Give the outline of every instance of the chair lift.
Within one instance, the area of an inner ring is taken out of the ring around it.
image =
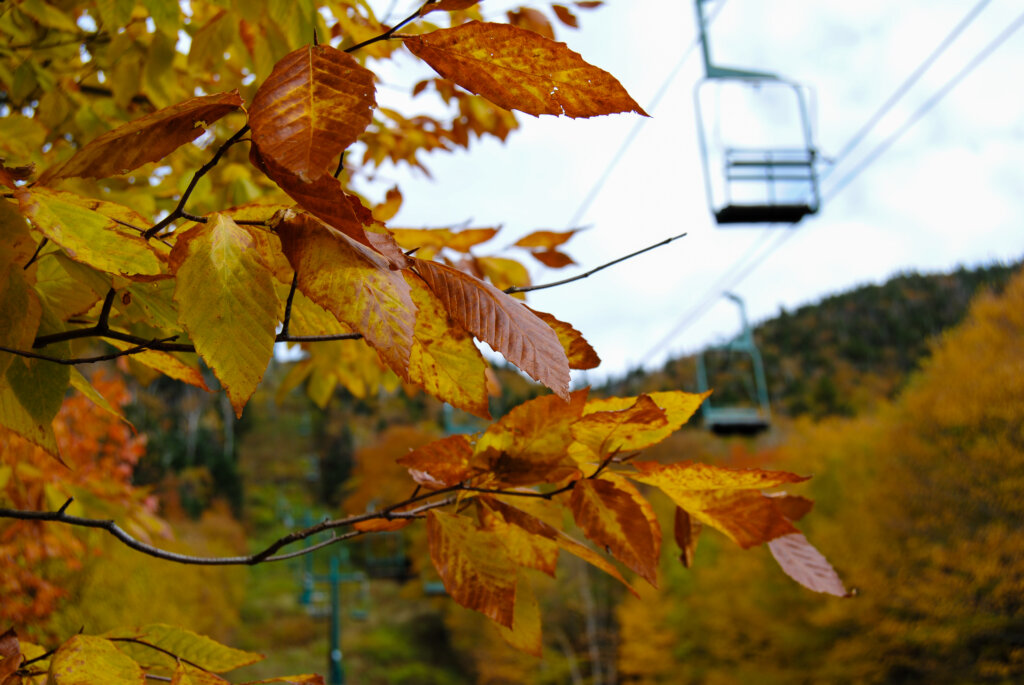
[[[711,62],[703,4],[709,0],[695,0],[706,77],[697,84],[695,91],[696,116],[709,205],[719,225],[759,223],[777,223],[794,224],[819,210],[820,201],[816,152],[807,102],[810,90],[771,73],[714,66]],[[715,135],[711,139],[705,128],[705,114],[713,121]],[[721,168],[721,176],[712,176],[711,168]]]
[[[724,345],[712,347],[705,351],[720,351],[731,353],[742,353],[750,356],[753,369],[753,384],[751,395],[755,406],[734,406],[714,407],[710,397],[703,402],[702,411],[705,424],[715,435],[726,436],[736,435],[749,436],[756,435],[770,428],[770,409],[763,365],[759,352],[754,343],[752,333],[747,318],[743,300],[734,294],[726,293],[726,297],[734,301],[739,308],[742,327],[741,332],[732,340]],[[707,370],[703,352],[697,354],[696,366],[697,370],[698,392],[706,392],[709,388]]]

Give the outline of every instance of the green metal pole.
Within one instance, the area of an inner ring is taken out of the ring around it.
[[[341,638],[340,586],[341,580],[339,569],[339,563],[337,557],[333,556],[330,559],[330,567],[328,580],[330,584],[331,620],[329,662],[329,677],[330,685],[345,685],[345,675],[342,661]]]

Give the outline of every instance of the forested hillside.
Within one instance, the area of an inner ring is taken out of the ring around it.
[[[962,268],[947,274],[902,273],[879,285],[863,286],[790,311],[782,310],[778,316],[754,325],[754,338],[763,358],[773,412],[791,417],[841,415],[849,416],[871,406],[878,398],[892,398],[924,359],[937,335],[961,322],[973,297],[983,288],[998,294],[1020,265],[999,263],[970,269]],[[686,356],[669,361],[661,370],[650,374],[636,373],[609,384],[612,392],[637,392],[695,386],[694,356]],[[716,354],[707,356],[716,401],[745,401],[749,362],[739,355]]]

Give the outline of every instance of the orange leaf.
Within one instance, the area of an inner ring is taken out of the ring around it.
[[[532,115],[551,114],[576,118],[631,111],[647,115],[612,75],[587,63],[567,46],[528,30],[505,24],[472,22],[447,29],[440,29],[424,35],[404,37],[405,45],[444,77],[506,109],[515,109]]]
[[[581,414],[588,393],[585,389],[572,393],[569,404],[552,395],[543,396],[517,406],[496,423],[491,425],[477,441],[474,451],[500,482],[509,485],[527,485],[560,479],[576,470],[575,465],[568,456],[568,448],[572,441],[570,426]]]
[[[656,462],[632,462],[641,474],[629,474],[632,479],[657,487],[667,494],[677,505],[702,522],[717,528],[742,547],[748,548],[797,531],[783,514],[774,499],[761,493],[761,489],[807,480],[807,478],[786,472],[751,469],[733,469],[690,462],[663,465]]]
[[[577,482],[573,489],[570,504],[576,523],[587,536],[600,546],[605,547],[621,562],[642,576],[654,587],[657,583],[657,568],[660,555],[660,535],[657,540],[653,535],[647,518],[638,500],[639,493],[634,494],[619,488],[609,480],[595,479],[584,479]]]
[[[411,476],[418,484],[433,488],[437,488],[455,485],[466,479],[470,474],[470,462],[473,452],[471,445],[465,435],[458,434],[446,437],[415,449],[397,460],[399,464],[408,468]]]
[[[424,16],[434,11],[442,10],[451,11],[455,11],[466,10],[477,4],[480,0],[428,0],[419,12],[420,16]]]
[[[467,518],[431,509],[427,516],[427,530],[431,559],[450,596],[461,605],[482,613],[506,628],[512,628],[514,623],[515,592],[517,571],[514,563],[509,557],[499,536],[492,532],[480,529]]]
[[[569,364],[555,332],[522,304],[489,284],[439,263],[415,260],[417,270],[444,305],[454,320],[532,377],[552,389],[560,397],[568,401]]]
[[[565,6],[555,4],[552,5],[552,9],[560,21],[567,26],[574,28],[578,28],[578,21],[575,15]]]
[[[665,411],[658,407],[648,395],[640,395],[633,406],[623,410],[591,413],[584,416],[572,425],[571,432],[575,441],[589,448],[593,455],[600,458],[620,452],[625,452],[643,449],[653,444],[650,440],[657,439],[660,432],[668,423]]]
[[[357,139],[372,121],[372,111],[375,106],[373,73],[363,67],[350,55],[327,45],[302,47],[282,58],[253,97],[249,115],[253,141],[265,159],[269,158],[305,183],[311,183],[330,173],[337,157]]]
[[[64,164],[48,169],[39,179],[39,184],[48,184],[57,179],[73,177],[102,178],[124,174],[146,163],[158,161],[182,145],[199,137],[209,125],[244,104],[237,91],[193,98],[146,115],[106,133],[89,142]]]
[[[442,304],[422,280],[415,275],[407,272],[407,281],[410,285],[413,300],[418,310],[409,362],[409,380],[419,385],[433,396],[458,408],[483,418],[490,419],[486,373],[488,366],[476,346],[471,335],[452,320]]]
[[[283,217],[276,227],[285,254],[298,275],[298,287],[308,297],[335,315],[337,319],[362,334],[389,367],[403,378],[407,378],[416,314],[416,308],[410,293],[410,287],[400,271],[392,271],[383,257],[341,233],[307,215],[293,213]]]
[[[527,577],[526,570],[519,568],[517,575],[514,615],[513,625],[511,629],[499,626],[499,631],[502,637],[508,644],[517,649],[538,658],[542,656],[543,643],[542,638],[540,607],[535,593]]]
[[[769,493],[768,496],[773,498],[781,511],[790,521],[798,521],[811,511],[814,506],[814,502],[806,497],[798,496],[780,492],[781,493]]]
[[[535,9],[524,7],[514,11],[509,11],[506,13],[510,24],[528,30],[535,32],[554,41],[555,37],[554,29],[543,13]]]
[[[785,573],[802,585],[814,591],[842,597],[849,596],[840,578],[834,569],[820,552],[810,544],[802,533],[796,532],[771,540],[768,544],[773,556]]]
[[[537,230],[525,236],[512,245],[512,246],[532,249],[552,250],[563,244],[573,237],[580,229],[575,229],[566,231]]]
[[[635,596],[639,598],[639,594],[629,583],[612,563],[590,548],[560,531],[556,540],[559,547],[603,571],[620,582]]]
[[[401,207],[403,199],[399,187],[395,186],[387,191],[384,202],[373,208],[372,213],[375,220],[382,222],[386,222],[395,216]]]
[[[698,540],[703,525],[694,519],[683,509],[677,506],[675,510],[674,529],[674,535],[676,542],[680,549],[680,561],[687,568],[692,567]]]
[[[551,327],[555,332],[567,355],[570,369],[581,370],[593,369],[600,365],[600,358],[592,347],[585,339],[580,332],[570,324],[562,321],[550,314],[536,310],[529,309]]]
[[[372,248],[389,259],[392,265],[402,269],[410,262],[385,229],[367,230],[374,222],[371,212],[364,207],[358,198],[346,193],[338,180],[326,174],[313,183],[306,183],[269,159],[262,158],[254,146],[249,159],[304,209],[335,229],[362,244]]]
[[[696,411],[702,402],[710,393],[696,394],[679,391],[649,392],[648,397],[665,412],[667,424],[662,427],[643,429],[644,435],[633,435],[634,445],[641,441],[648,446],[657,444],[679,429]],[[630,408],[637,403],[638,397],[627,398],[614,397],[601,399],[591,400],[584,409],[584,416],[598,412],[619,411]],[[637,426],[636,431],[642,430]]]
[[[504,290],[509,287],[524,287],[530,285],[530,278],[526,267],[516,260],[498,257],[479,257],[472,260],[473,266],[479,271],[478,275],[488,279],[498,290]],[[523,299],[524,295],[518,294],[516,299]]]
[[[529,252],[532,256],[546,266],[555,269],[563,268],[567,266],[575,264],[574,260],[568,255],[557,250],[546,250],[542,251],[537,251]]]
[[[492,506],[494,502],[482,502],[478,499],[482,528],[498,534],[510,556],[516,564],[541,571],[552,577],[555,576],[558,559],[559,549],[554,539],[554,531],[549,535],[542,522],[537,522],[541,526],[531,531],[520,525],[506,520],[499,514],[501,510]]]

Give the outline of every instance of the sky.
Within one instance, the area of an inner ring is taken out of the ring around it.
[[[649,368],[735,335],[740,324],[735,306],[719,295],[726,286],[745,300],[752,324],[839,292],[911,270],[930,272],[1021,258],[1024,248],[1024,103],[1024,26],[1007,40],[911,127],[906,122],[1002,31],[1022,19],[1020,0],[984,0],[974,21],[855,149],[832,165],[822,164],[824,202],[819,213],[794,227],[771,225],[717,228],[708,209],[694,113],[694,87],[704,75],[699,53],[691,48],[696,34],[693,0],[611,0],[598,10],[581,12],[578,32],[558,25],[558,37],[591,63],[612,73],[652,117],[621,114],[584,120],[520,115],[522,127],[503,144],[486,141],[459,152],[424,157],[433,178],[384,166],[376,183],[362,186],[373,197],[398,181],[405,199],[393,226],[502,225],[501,233],[482,252],[502,249],[533,230],[589,226],[565,246],[579,266],[557,271],[530,264],[534,282],[545,283],[584,271],[682,232],[687,237],[574,283],[529,295],[529,304],[574,324],[604,359],[591,382],[641,366]],[[816,146],[823,158],[835,158],[868,120],[980,0],[712,0],[706,11],[720,11],[709,32],[715,64],[773,72],[813,89]],[[378,98],[385,102],[430,71],[408,58],[385,76]],[[488,18],[502,22],[504,10],[521,3],[486,0],[480,5]],[[857,172],[866,155],[895,131],[900,133],[889,148]],[[605,173],[607,181],[576,224],[573,219]],[[416,3],[397,0],[393,15],[405,17]],[[381,11],[393,2],[381,0],[374,5]]]

